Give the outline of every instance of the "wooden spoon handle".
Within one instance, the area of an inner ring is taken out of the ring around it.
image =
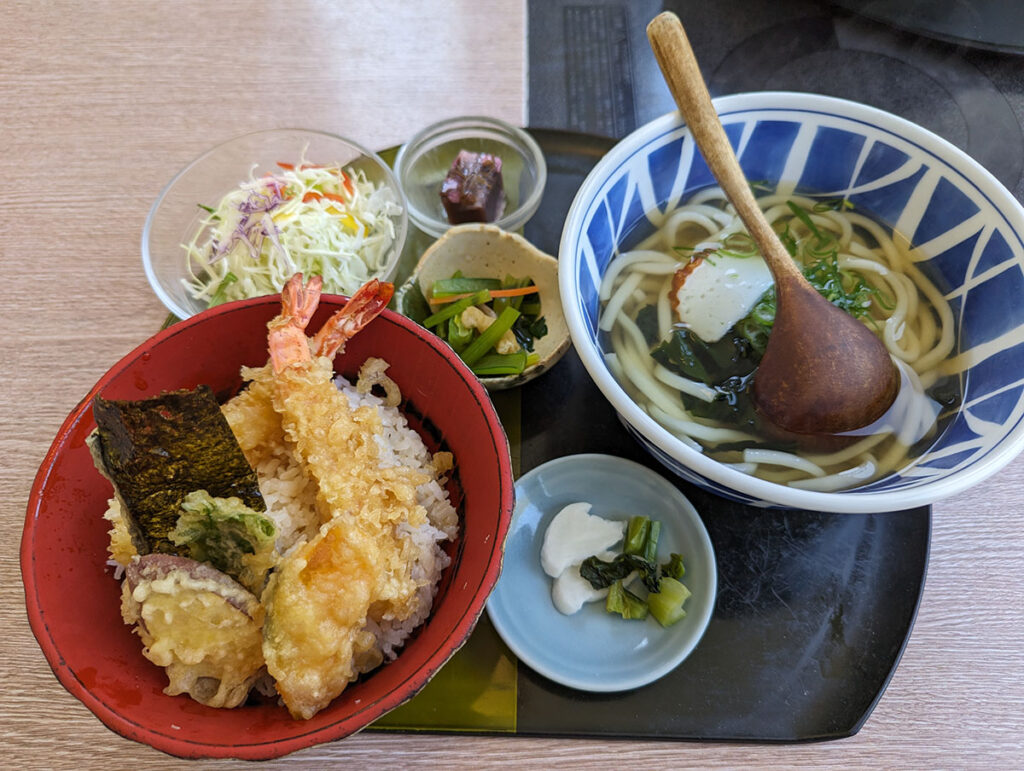
[[[778,284],[782,275],[803,282],[803,277],[756,202],[715,109],[686,34],[680,20],[674,13],[666,11],[654,18],[647,27],[647,35],[666,82],[707,164],[760,249]]]

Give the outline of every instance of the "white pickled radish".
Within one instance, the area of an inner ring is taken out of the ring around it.
[[[626,522],[607,520],[601,517],[589,514],[592,505],[583,501],[566,505],[552,520],[545,532],[541,555],[541,564],[546,574],[556,579],[572,565],[577,565],[587,558],[604,551],[622,539],[625,532]]]
[[[557,610],[566,615],[571,615],[579,611],[584,604],[604,599],[610,591],[607,587],[603,589],[594,589],[589,582],[580,575],[580,564],[574,564],[562,572],[554,581],[552,587],[552,600]],[[605,551],[597,555],[602,561],[612,561],[616,555],[612,552]]]

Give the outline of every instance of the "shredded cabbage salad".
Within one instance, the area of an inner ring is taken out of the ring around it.
[[[381,275],[395,237],[394,216],[403,210],[391,189],[368,180],[363,172],[335,165],[280,163],[281,171],[254,177],[255,165],[248,180],[226,195],[215,208],[197,204],[207,212],[186,250],[188,278],[183,279],[192,296],[211,305],[239,299],[277,293],[295,272],[323,276],[324,292],[352,294],[371,277]]]

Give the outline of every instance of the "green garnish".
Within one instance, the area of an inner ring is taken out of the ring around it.
[[[457,314],[448,319],[446,340],[456,352],[461,352],[472,340],[473,334],[473,330],[461,324],[461,315]]]
[[[613,581],[624,579],[635,571],[639,574],[642,580],[649,591],[658,591],[660,577],[658,567],[655,562],[647,560],[643,555],[621,553],[609,562],[602,560],[595,555],[584,560],[580,567],[580,575],[591,584],[594,589],[601,589],[610,586]]]
[[[535,341],[548,334],[547,322],[541,314],[539,290],[532,278],[507,275],[502,279],[467,277],[457,270],[450,278],[440,279],[431,283],[430,302],[420,291],[410,291],[406,295],[414,295],[415,303],[407,297],[401,305],[412,312],[410,316],[442,338],[456,351],[479,377],[515,375],[538,363],[539,358],[534,351]],[[502,349],[506,351],[518,345],[519,350],[509,353],[499,353],[496,347],[503,338]],[[474,307],[480,311],[468,317],[465,312]],[[434,312],[429,311],[431,303],[439,309]],[[505,345],[513,337],[516,345]],[[481,313],[494,320],[481,319]]]
[[[798,248],[797,241],[790,230],[788,222],[784,221],[778,221],[773,224],[773,228],[781,241],[791,256],[796,256]]]
[[[643,555],[650,530],[651,519],[648,516],[632,516],[628,522],[625,540],[623,549],[623,553],[630,555]]]
[[[809,215],[805,209],[793,201],[787,201],[787,206],[793,213],[810,231],[819,241],[823,239],[822,233],[818,229],[811,219]]]
[[[606,610],[611,613],[617,613],[625,619],[634,619],[641,620],[647,617],[649,610],[647,603],[642,599],[624,587],[621,580],[613,583],[609,588],[609,593],[606,599]]]
[[[423,320],[422,325],[428,329],[439,325],[440,323],[461,313],[468,308],[474,305],[482,304],[490,301],[491,297],[489,290],[483,289],[468,297],[463,298],[450,304]]]
[[[626,553],[619,554],[609,563],[592,556],[580,565],[580,575],[596,589],[609,588],[609,594],[606,600],[606,610],[628,619],[643,619],[649,611],[664,626],[669,626],[686,616],[682,606],[691,593],[680,581],[684,572],[681,555],[673,553],[668,563],[660,568],[653,560],[660,522],[646,517],[633,517],[630,522],[632,534],[627,527],[627,548],[642,548],[651,556]],[[638,572],[647,591],[646,599],[628,590],[622,582],[634,571]]]
[[[658,520],[652,520],[649,525],[647,537],[642,555],[648,562],[654,564],[656,560],[656,556],[657,544],[660,536],[661,522]]]
[[[677,553],[671,553],[669,562],[665,563],[661,566],[663,576],[668,576],[680,581],[685,574],[685,569],[682,556]]]
[[[276,526],[269,517],[248,507],[237,497],[221,498],[211,496],[205,489],[188,493],[181,504],[181,512],[169,538],[175,545],[186,547],[191,559],[209,564],[237,580],[257,595],[261,592],[268,573],[276,561],[275,541],[277,534]]]
[[[520,315],[519,311],[511,307],[506,307],[494,322],[463,350],[461,357],[465,363],[471,367],[491,349],[492,349],[505,332],[511,329],[516,320]]]

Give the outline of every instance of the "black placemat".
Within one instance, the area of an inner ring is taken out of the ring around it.
[[[521,389],[520,471],[525,472],[554,457],[589,452],[614,454],[641,462],[676,483],[700,511],[716,551],[720,586],[712,621],[699,647],[679,668],[650,686],[619,694],[587,694],[555,684],[519,664],[517,733],[539,735],[610,736],[718,740],[801,741],[849,736],[859,730],[890,679],[912,627],[924,582],[930,531],[929,508],[865,516],[747,507],[706,493],[678,479],[652,459],[626,431],[572,349],[554,369]],[[584,134],[534,129],[548,162],[549,182],[539,211],[524,234],[542,249],[556,255],[565,215],[581,181],[614,141]]]

